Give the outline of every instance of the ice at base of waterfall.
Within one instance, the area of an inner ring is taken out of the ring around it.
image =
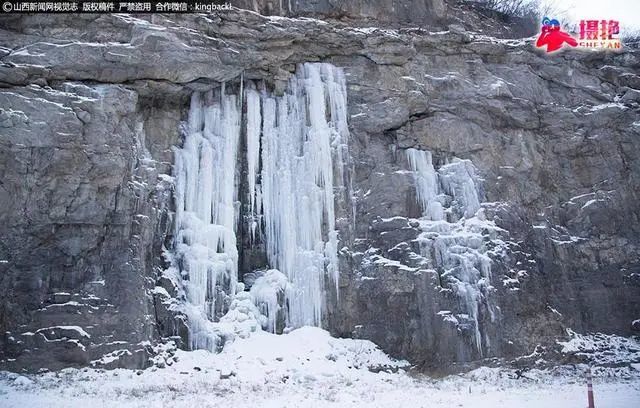
[[[290,284],[286,276],[281,272],[272,268],[261,275],[253,282],[250,292],[252,298],[263,316],[265,320],[262,326],[267,332],[275,333],[277,324],[277,319],[280,311],[284,308],[283,304],[289,295],[290,288]]]

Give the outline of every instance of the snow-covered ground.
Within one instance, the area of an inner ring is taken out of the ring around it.
[[[586,386],[582,367],[561,367],[551,370],[531,370],[526,372],[526,378],[516,378],[514,370],[494,368],[480,368],[469,373],[436,380],[423,376],[409,374],[400,368],[407,363],[392,360],[369,341],[331,338],[327,332],[317,328],[304,327],[281,337],[261,331],[246,339],[239,339],[217,355],[205,351],[175,352],[176,361],[163,368],[154,367],[143,371],[126,370],[68,369],[56,372],[25,376],[4,372],[0,373],[0,406],[5,407],[214,407],[223,406],[236,408],[249,407],[475,407],[527,407],[562,408],[586,406]],[[594,387],[596,408],[640,407],[640,365],[622,368],[594,368]]]

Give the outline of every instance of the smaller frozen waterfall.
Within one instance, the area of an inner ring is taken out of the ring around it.
[[[493,309],[489,301],[491,289],[491,262],[484,244],[483,229],[497,230],[493,223],[486,220],[480,204],[480,181],[470,160],[454,159],[435,170],[430,152],[411,148],[406,151],[407,158],[414,177],[417,199],[423,211],[423,216],[420,220],[421,233],[418,239],[422,255],[429,261],[428,267],[438,271],[443,288],[452,290],[458,298],[460,314],[443,316],[459,325],[470,327],[473,331],[477,350],[482,355],[483,341],[480,324],[482,306],[485,305],[490,319],[494,320]]]

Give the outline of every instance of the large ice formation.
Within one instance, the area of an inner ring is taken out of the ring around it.
[[[288,324],[293,327],[308,325],[320,326],[326,275],[337,286],[337,233],[335,225],[334,190],[342,183],[343,157],[348,136],[346,117],[346,88],[342,72],[328,64],[305,64],[295,77],[289,81],[288,92],[278,99],[264,94],[262,101],[262,136],[260,141],[262,154],[261,189],[262,211],[264,219],[264,234],[270,266],[283,272],[292,283],[288,301]]]
[[[341,70],[329,64],[303,64],[290,80],[285,95],[276,97],[249,83],[243,97],[226,94],[224,86],[219,92],[193,93],[183,147],[175,150],[176,211],[174,248],[171,257],[174,270],[180,272],[186,297],[185,311],[189,320],[190,348],[219,348],[220,326],[213,322],[229,321],[229,308],[237,314],[238,278],[238,244],[236,235],[241,206],[238,198],[241,136],[244,125],[248,214],[241,218],[249,221],[250,243],[264,241],[270,271],[256,281],[250,293],[257,306],[266,317],[263,321],[265,329],[275,331],[277,315],[284,316],[288,327],[321,326],[325,290],[334,282],[336,291],[338,278],[337,249],[338,233],[335,225],[334,190],[341,191],[348,138],[345,79]],[[254,318],[257,311],[249,308],[245,311]],[[241,114],[246,102],[246,118]]]

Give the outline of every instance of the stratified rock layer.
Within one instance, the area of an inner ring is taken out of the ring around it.
[[[529,41],[498,40],[451,26],[448,30],[352,28],[344,23],[307,19],[267,18],[251,12],[234,11],[211,15],[43,15],[3,17],[0,21],[0,260],[0,358],[3,369],[59,368],[72,365],[145,366],[154,342],[169,336],[185,337],[185,323],[169,311],[179,292],[160,272],[166,268],[162,250],[172,240],[172,146],[181,146],[180,129],[191,93],[219,87],[222,80],[238,87],[241,77],[260,81],[279,94],[299,62],[326,61],[344,69],[347,80],[353,203],[339,203],[340,296],[329,300],[326,324],[336,335],[367,337],[391,353],[434,368],[485,357],[528,355],[537,344],[550,344],[569,327],[578,332],[598,331],[630,335],[640,314],[640,109],[639,52],[585,53],[570,50],[551,57],[535,51]],[[478,316],[483,341],[480,351],[469,327],[450,324],[465,310],[420,259],[421,213],[406,148],[430,150],[436,170],[456,159],[469,159],[478,173],[484,215],[502,231],[480,231],[483,247],[492,260],[490,297],[498,319],[490,323]],[[265,261],[259,252],[244,251],[240,270]]]

